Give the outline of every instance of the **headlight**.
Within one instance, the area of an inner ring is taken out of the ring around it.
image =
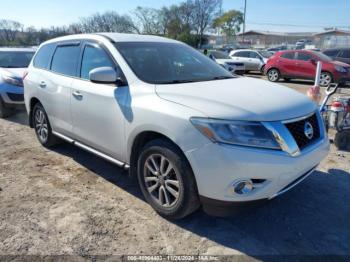
[[[5,82],[9,84],[21,87],[23,87],[23,81],[20,79],[12,76],[4,75],[2,77]]]
[[[335,67],[336,71],[343,73],[346,73],[347,72],[346,68],[345,68],[341,66],[336,65]]]
[[[281,149],[278,143],[271,132],[267,129],[259,122],[237,121],[231,121],[219,120],[204,118],[191,118],[191,123],[204,135],[214,142],[244,146],[253,147],[265,148],[272,149]]]

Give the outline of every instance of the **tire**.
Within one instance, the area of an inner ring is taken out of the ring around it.
[[[15,114],[15,109],[10,108],[6,107],[5,103],[4,102],[1,98],[0,96],[0,118],[5,118],[9,117],[14,114]]]
[[[158,214],[168,219],[180,219],[185,217],[197,210],[200,205],[195,179],[191,168],[187,160],[180,150],[170,142],[164,139],[158,139],[148,143],[143,149],[138,159],[137,170],[137,177],[140,188],[146,200]]]
[[[323,72],[321,73],[320,82],[320,86],[323,87],[328,87],[333,81],[333,77],[331,73],[327,72]]]
[[[274,69],[270,69],[267,73],[268,80],[272,82],[278,82],[280,78],[280,73],[278,69],[272,68]]]
[[[40,103],[37,103],[33,108],[32,112],[32,116],[33,126],[37,137],[40,143],[45,147],[49,148],[54,146],[61,142],[59,138],[54,135],[53,135],[50,123],[48,117],[44,108]]]
[[[341,150],[349,150],[350,148],[350,131],[348,130],[344,130],[346,131],[341,131],[336,134],[335,136],[334,143],[337,148]]]

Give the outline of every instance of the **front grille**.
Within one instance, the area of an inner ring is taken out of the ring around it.
[[[320,138],[320,129],[318,121],[317,116],[318,115],[314,114],[312,116],[303,120],[295,122],[285,124],[288,129],[294,138],[300,150],[302,150],[309,146],[311,144],[316,141]],[[313,129],[313,136],[312,138],[308,138],[305,133],[305,127],[306,123],[310,123]]]
[[[21,94],[7,93],[7,95],[11,100],[16,102],[20,102],[24,101],[24,96],[25,95]]]

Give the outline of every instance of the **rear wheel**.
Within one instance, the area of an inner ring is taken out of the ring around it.
[[[169,219],[180,219],[194,212],[200,205],[195,179],[190,166],[183,154],[171,143],[164,139],[157,139],[147,144],[142,151],[138,160],[138,170],[137,174],[140,187],[143,194],[148,203],[162,216]]]
[[[333,78],[331,73],[327,72],[322,72],[320,78],[320,86],[325,87],[329,86],[333,81]]]
[[[280,78],[280,74],[279,70],[275,69],[270,69],[267,74],[268,78],[269,81],[273,82],[277,82]]]
[[[34,128],[38,139],[41,144],[46,147],[50,147],[54,146],[60,142],[59,138],[53,135],[52,132],[51,126],[47,115],[45,110],[41,104],[37,103],[34,107],[32,111],[32,119]]]
[[[0,118],[6,118],[14,114],[15,113],[15,109],[10,108],[6,107],[5,103],[4,102],[1,98],[0,96]]]

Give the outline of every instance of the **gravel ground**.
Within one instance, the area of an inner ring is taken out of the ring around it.
[[[262,207],[232,218],[221,219],[209,216],[200,211],[180,222],[172,222],[159,217],[143,199],[135,182],[122,169],[68,144],[63,144],[52,150],[48,150],[39,145],[33,131],[26,124],[26,114],[22,112],[7,120],[0,120],[0,255],[70,255],[87,256],[92,255],[149,254],[165,254],[220,255],[245,254],[248,258],[257,259],[263,255],[285,254],[290,255],[350,255],[350,153],[337,151],[333,146],[328,158],[324,160],[313,175],[293,190]]]

